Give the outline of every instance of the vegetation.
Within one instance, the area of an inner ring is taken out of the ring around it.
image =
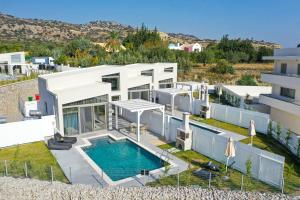
[[[234,74],[234,70],[233,66],[229,64],[227,60],[223,59],[220,59],[215,66],[211,68],[211,71],[215,73],[221,74],[225,74],[229,73],[230,74]]]
[[[299,166],[299,162],[296,156],[292,155],[288,149],[282,145],[275,139],[271,138],[267,135],[261,133],[257,133],[257,134],[253,139],[253,146],[273,153],[284,156],[285,158],[285,163],[284,167],[285,167],[284,171],[285,177],[288,172],[290,178],[285,178],[285,185],[284,191],[291,194],[300,195],[300,170]],[[248,129],[216,120],[212,119],[203,119],[197,116],[192,116],[191,118],[202,123],[205,123],[222,129],[231,131],[248,137],[249,138],[239,141],[246,144],[250,144],[250,138],[248,136]],[[299,146],[300,148],[300,141]],[[290,170],[290,172],[287,171]]]
[[[55,180],[60,181],[67,183],[68,182],[56,160],[46,146],[44,142],[36,142],[34,143],[26,144],[5,148],[0,149],[0,174],[5,176],[5,159],[7,164],[8,174],[9,176],[18,177],[25,177],[25,162],[28,170],[28,177],[33,178],[44,180],[51,180],[51,175],[50,166],[52,166],[53,171]]]
[[[31,73],[31,75],[27,77],[26,76],[18,78],[15,80],[4,80],[0,81],[0,86],[14,83],[18,82],[23,81],[29,80],[37,78],[37,74],[35,73]]]
[[[251,75],[245,74],[247,75],[243,75],[240,80],[237,81],[237,85],[252,86],[257,86],[257,84],[253,76]]]

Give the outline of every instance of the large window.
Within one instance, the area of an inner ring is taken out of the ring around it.
[[[280,73],[285,74],[287,73],[287,64],[285,63],[281,63]]]
[[[159,81],[159,87],[160,89],[167,88],[172,88],[173,86],[173,79],[171,78],[169,79],[167,79]]]
[[[280,95],[286,97],[290,98],[295,99],[295,89],[293,89],[281,87],[280,90]]]
[[[297,74],[300,75],[300,64],[298,64],[297,69]]]
[[[70,103],[64,104],[63,107],[75,106],[78,105],[93,104],[97,103],[108,102],[108,98],[107,95],[103,95],[101,96],[95,97],[82,100]]]
[[[102,76],[102,81],[104,82],[111,83],[111,90],[114,91],[120,90],[120,74],[118,73],[114,74],[113,74]]]
[[[150,98],[150,85],[148,84],[140,86],[131,88],[128,89],[128,99],[138,99],[149,100]]]

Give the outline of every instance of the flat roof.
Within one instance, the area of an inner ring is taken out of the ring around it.
[[[172,95],[181,94],[187,93],[191,92],[189,90],[174,88],[166,88],[162,89],[159,89],[154,91],[165,93]]]
[[[270,86],[245,86],[227,85],[221,85],[223,89],[224,88],[239,96],[244,97],[247,95],[250,95],[252,97],[259,97],[260,94],[271,94],[272,92],[272,87]]]
[[[116,106],[127,110],[131,112],[144,111],[149,110],[153,110],[161,108],[164,108],[164,105],[159,104],[152,102],[140,99],[130,99],[132,100],[118,101],[112,101],[111,104]]]
[[[202,82],[188,81],[186,82],[175,82],[182,85],[184,85],[197,86],[197,85],[208,84],[204,82]]]
[[[53,77],[57,77],[66,75],[70,75],[75,74],[79,72],[88,72],[97,70],[102,69],[117,68],[134,68],[134,67],[138,68],[143,66],[147,66],[160,67],[165,64],[178,64],[176,63],[133,63],[135,64],[121,65],[102,65],[89,67],[79,68],[76,69],[71,71],[63,71],[63,72],[48,74],[38,76],[44,79],[47,79]]]

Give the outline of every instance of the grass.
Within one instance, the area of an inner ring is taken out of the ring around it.
[[[50,166],[52,166],[55,180],[63,182],[68,183],[68,182],[56,160],[47,147],[44,142],[36,142],[32,143],[19,145],[11,147],[5,148],[0,149],[0,175],[5,175],[5,166],[4,161],[7,160],[8,172],[8,176],[19,177],[25,177],[25,161],[28,169],[28,175],[30,178],[34,178],[42,180],[51,180],[51,171]]]
[[[29,80],[36,79],[38,76],[39,75],[35,73],[31,73],[31,75],[27,77],[28,76],[24,76],[17,78],[19,79],[13,80],[4,80],[0,81],[0,86],[1,86],[5,85],[19,82]]]
[[[180,182],[180,186],[196,185],[204,188],[208,188],[208,180],[201,179],[196,176],[194,176],[192,172],[196,169],[203,166],[206,162],[211,161],[216,164],[220,165],[221,171],[219,172],[211,172],[219,175],[211,181],[211,186],[221,189],[240,190],[241,186],[241,181],[242,173],[232,169],[228,169],[227,174],[225,171],[225,167],[224,165],[205,156],[201,154],[191,150],[187,151],[181,151],[173,154],[176,156],[190,163],[189,169],[179,174],[179,178]],[[268,185],[259,181],[246,176],[244,176],[244,185],[243,189],[249,191],[254,191],[252,190],[258,191],[267,192],[278,192],[278,189]],[[165,186],[170,185],[174,186],[177,185],[177,175],[172,175],[170,176],[162,177],[162,178],[154,182],[147,184],[153,186]],[[168,149],[174,147],[174,143],[169,144],[165,144],[158,147],[164,149]],[[223,178],[225,175],[229,177],[229,179],[225,181]]]
[[[273,153],[284,156],[285,158],[285,165],[284,172],[285,182],[285,186],[284,190],[288,193],[300,195],[300,164],[297,158],[293,155],[282,145],[273,138],[261,133],[257,133],[257,134],[253,139],[253,146]],[[197,121],[211,125],[216,127],[234,132],[248,137],[249,138],[239,141],[246,144],[250,143],[250,139],[248,136],[248,129],[244,128],[231,124],[223,122],[213,119],[204,119],[197,116],[191,116],[192,119]]]

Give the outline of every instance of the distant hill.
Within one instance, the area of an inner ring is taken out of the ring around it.
[[[75,24],[54,20],[28,19],[13,17],[15,16],[0,13],[0,40],[21,40],[19,41],[28,40],[50,41],[61,42],[73,39],[77,37],[87,37],[96,42],[105,42],[109,36],[110,31],[115,31],[119,32],[120,38],[124,39],[129,32],[134,32],[135,28],[131,26],[109,21],[104,21],[98,20],[83,24]],[[167,33],[161,32],[161,37],[172,42],[189,43],[193,43],[197,42],[201,44],[205,47],[209,44],[218,42],[217,40],[205,39],[201,39],[193,35],[178,33]],[[279,44],[261,41],[253,41],[254,47],[264,46],[272,48],[280,48]]]

